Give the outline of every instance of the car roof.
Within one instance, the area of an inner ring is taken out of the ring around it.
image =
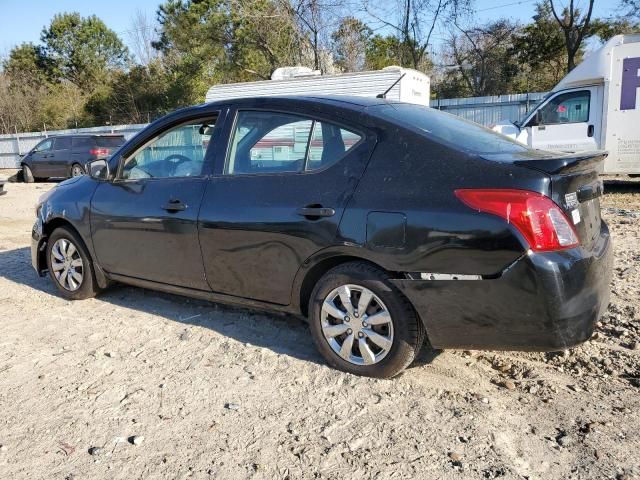
[[[47,138],[50,139],[57,138],[74,137],[92,138],[95,137],[124,137],[124,134],[115,133],[111,134],[89,133],[78,133],[74,134],[68,134],[52,135]]]
[[[359,110],[363,108],[373,106],[400,102],[388,100],[384,98],[340,95],[273,95],[267,96],[231,98],[224,100],[218,100],[204,105],[220,105],[231,104],[238,105],[260,103],[279,103],[283,102],[293,104],[298,103],[311,103],[321,105],[334,106],[338,105],[345,108]]]

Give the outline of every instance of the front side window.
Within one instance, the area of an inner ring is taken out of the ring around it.
[[[53,143],[53,139],[47,139],[36,146],[35,151],[40,152],[48,151],[52,149]]]
[[[215,119],[203,119],[182,124],[167,130],[125,159],[121,173],[121,178],[128,179],[161,178],[201,176],[203,172],[206,154],[214,128]]]
[[[582,91],[578,91],[561,94],[549,100],[549,102],[540,109],[537,120],[540,125],[545,125],[588,122],[589,116],[590,94],[589,89]]]
[[[340,160],[348,150],[360,141],[360,135],[331,124],[304,118],[296,115],[272,112],[241,111],[238,115],[230,147],[228,160],[225,169],[225,174],[280,173],[291,173],[315,170],[323,168]]]

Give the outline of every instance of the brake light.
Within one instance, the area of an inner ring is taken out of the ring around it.
[[[458,198],[468,206],[474,209],[499,216],[515,226],[525,238],[532,250],[537,251],[549,251],[572,248],[578,245],[579,241],[574,228],[565,214],[551,199],[538,193],[524,190],[506,189],[459,189],[454,191]]]
[[[105,156],[109,155],[110,151],[109,149],[105,148],[94,148],[96,149],[92,149],[88,152],[92,155],[99,156]]]

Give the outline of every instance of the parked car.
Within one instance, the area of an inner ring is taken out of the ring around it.
[[[434,348],[561,350],[587,340],[608,299],[613,252],[608,229],[600,217],[602,186],[596,171],[606,154],[569,155],[538,152],[478,125],[426,107],[373,98],[339,97],[274,97],[213,103],[181,110],[156,121],[106,159],[90,163],[89,175],[62,182],[40,199],[32,235],[32,263],[41,276],[48,270],[60,294],[67,299],[87,299],[114,281],[214,301],[293,313],[307,317],[315,344],[329,364],[344,371],[377,377],[392,377],[413,362],[426,335]]]
[[[40,142],[30,152],[25,155],[21,161],[23,180],[27,183],[31,183],[35,180],[53,177],[67,178],[86,174],[86,164],[94,160],[107,157],[116,149],[126,142],[123,135],[81,135],[63,135],[50,137]]]

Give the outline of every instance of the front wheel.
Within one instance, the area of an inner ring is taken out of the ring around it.
[[[330,365],[343,371],[359,375],[382,378],[388,378],[397,375],[414,361],[424,341],[425,332],[411,305],[391,283],[388,276],[384,271],[364,262],[350,262],[332,269],[320,279],[312,294],[309,312],[311,332],[319,351]]]
[[[47,264],[50,276],[61,295],[65,298],[71,300],[80,300],[90,298],[96,295],[98,289],[92,262],[84,243],[77,233],[67,227],[59,227],[53,231],[48,240],[46,250]]]
[[[32,171],[29,166],[23,164],[22,169],[22,176],[24,183],[33,183],[34,181],[34,177]]]

